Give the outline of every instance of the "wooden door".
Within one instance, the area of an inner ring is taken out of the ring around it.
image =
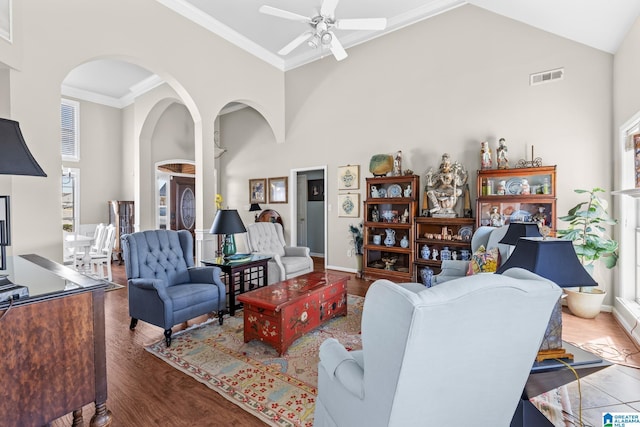
[[[171,198],[170,209],[170,226],[172,230],[189,230],[195,239],[194,231],[195,227],[195,178],[191,177],[172,176],[170,183]]]

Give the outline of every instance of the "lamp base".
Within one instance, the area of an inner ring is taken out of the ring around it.
[[[573,354],[569,353],[563,348],[559,348],[557,349],[539,350],[536,357],[536,361],[541,362],[548,359],[569,359],[573,360],[574,357]]]

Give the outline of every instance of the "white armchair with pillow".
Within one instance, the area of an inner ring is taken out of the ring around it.
[[[503,238],[507,231],[508,225],[498,228],[486,226],[479,227],[474,233],[471,240],[471,256],[477,253],[482,245],[486,251],[492,251],[497,248],[499,255],[497,262],[498,269],[502,263],[507,259],[510,253],[510,246],[497,243]],[[471,261],[455,260],[444,260],[441,265],[441,272],[434,276],[434,284],[438,284],[467,275]]]
[[[508,426],[516,410],[552,311],[562,291],[552,282],[525,270],[514,268],[502,274],[482,274],[450,281],[447,285],[427,288],[420,284],[399,285],[386,280],[379,280],[373,283],[366,295],[361,322],[362,350],[349,352],[332,337],[321,344],[314,426],[319,427],[446,425]]]
[[[266,222],[259,222],[247,225],[247,238],[249,250],[253,253],[257,253],[263,255],[268,255],[272,257],[268,265],[268,284],[274,283],[285,280],[308,273],[313,271],[313,261],[310,255],[310,251],[308,247],[295,247],[287,246],[284,237],[282,225],[278,223]]]

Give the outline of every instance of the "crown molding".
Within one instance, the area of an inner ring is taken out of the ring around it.
[[[94,92],[78,88],[63,84],[61,87],[61,94],[64,96],[75,98],[86,101],[121,109],[126,106],[121,99],[99,94]]]
[[[265,49],[261,46],[228,27],[204,12],[183,0],[155,0],[159,3],[226,40],[238,47],[279,69],[284,71],[284,60],[278,56]]]

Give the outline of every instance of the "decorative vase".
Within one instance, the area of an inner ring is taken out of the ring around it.
[[[386,176],[388,173],[393,171],[394,164],[394,160],[393,156],[386,154],[376,154],[371,157],[370,162],[369,169],[371,173],[375,176]]]
[[[440,252],[440,258],[442,261],[447,260],[451,260],[451,252],[449,249],[449,247],[445,246]]]
[[[422,283],[428,288],[432,287],[433,281],[433,277],[434,273],[432,269],[429,266],[425,267],[421,270],[421,275]]]
[[[385,239],[384,240],[384,244],[388,247],[394,246],[395,244],[395,230],[391,229],[385,229],[386,235]]]
[[[424,259],[429,259],[430,257],[431,252],[429,248],[426,244],[424,244],[421,250],[421,257]]]
[[[465,249],[462,249],[460,252],[461,260],[468,261],[470,260],[470,254],[469,250]]]
[[[593,289],[585,291],[576,291],[564,288],[564,291],[567,295],[567,305],[572,314],[582,318],[591,319],[596,317],[600,312],[602,303],[606,295],[605,291],[598,289]]]
[[[407,237],[406,235],[401,239],[400,244],[400,246],[403,248],[407,248],[409,246],[409,242]]]

